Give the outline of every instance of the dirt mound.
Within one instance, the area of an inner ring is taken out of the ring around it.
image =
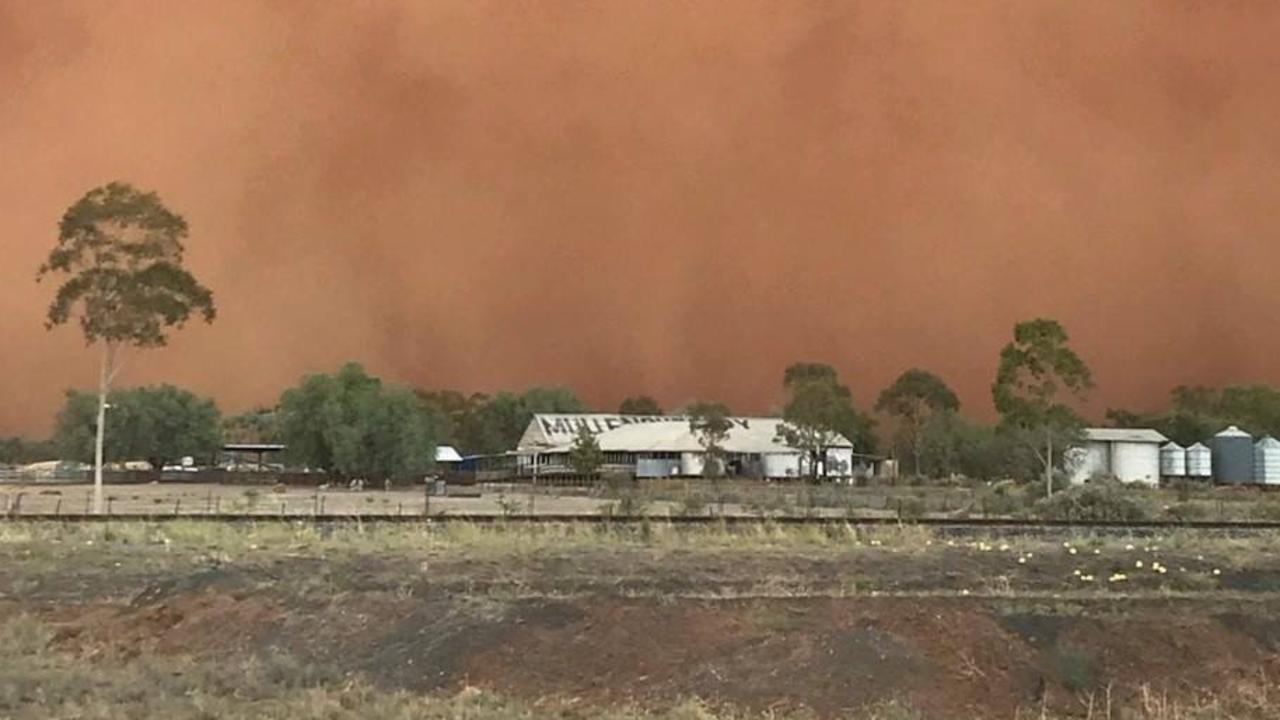
[[[131,606],[74,606],[47,612],[60,646],[85,655],[159,653],[230,657],[283,649],[338,672],[365,674],[383,686],[421,691],[477,686],[527,700],[554,697],[592,706],[631,704],[659,708],[693,696],[755,710],[809,708],[822,717],[836,717],[880,701],[899,698],[931,717],[1013,716],[1018,708],[1045,706],[1063,712],[1080,711],[1089,695],[1111,685],[1117,700],[1158,678],[1155,692],[1183,698],[1230,688],[1235,681],[1275,671],[1274,641],[1280,634],[1275,613],[1228,613],[1216,616],[1153,602],[1118,614],[1109,609],[1002,608],[985,601],[956,598],[797,598],[714,601],[603,597],[562,600],[487,601],[398,598],[339,598],[304,612],[266,595],[220,588],[203,580],[195,592],[147,591]]]
[[[44,618],[56,630],[55,641],[59,646],[87,655],[118,652],[127,657],[142,653],[224,655],[254,652],[262,648],[287,613],[280,603],[264,596],[206,590],[198,593],[178,595],[159,601],[136,604],[125,607],[113,605],[64,606],[48,612]]]
[[[1017,708],[1046,704],[1064,711],[1079,710],[1084,697],[1110,683],[1116,688],[1135,688],[1155,676],[1169,679],[1159,690],[1185,696],[1221,687],[1264,666],[1271,654],[1252,639],[1214,620],[1160,610],[1139,619],[1048,616],[1057,632],[1035,642],[1007,626],[991,609],[975,601],[886,599],[824,599],[673,603],[608,600],[584,605],[581,619],[552,626],[526,621],[466,663],[469,681],[517,696],[559,695],[587,703],[659,705],[683,696],[697,696],[756,709],[806,707],[830,717],[889,698],[902,698],[931,717],[1012,716]]]

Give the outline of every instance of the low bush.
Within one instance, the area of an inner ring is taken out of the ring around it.
[[[1148,520],[1151,515],[1148,505],[1140,495],[1140,491],[1127,488],[1115,483],[1105,482],[1092,482],[1061,491],[1036,503],[1033,511],[1036,516],[1045,519],[1087,522],[1104,521],[1130,522]]]
[[[906,520],[915,520],[919,519],[925,515],[927,510],[927,505],[924,499],[920,497],[909,496],[898,499],[896,510],[899,519]]]
[[[1052,670],[1064,688],[1072,692],[1084,692],[1097,686],[1099,673],[1095,656],[1086,649],[1072,646],[1057,646],[1050,652],[1049,663]]]
[[[977,493],[977,500],[978,510],[985,516],[1005,516],[1016,515],[1026,508],[1030,500],[1030,494],[1025,487],[1011,480],[1005,480],[994,483]]]
[[[1252,505],[1250,509],[1250,513],[1253,518],[1266,521],[1280,521],[1280,500],[1262,499]]]
[[[1196,521],[1205,519],[1209,513],[1209,508],[1202,504],[1191,502],[1181,502],[1168,506],[1164,509],[1165,516],[1169,519],[1184,522]]]

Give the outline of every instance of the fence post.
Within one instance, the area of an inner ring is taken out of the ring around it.
[[[180,508],[181,497],[179,497],[175,499],[174,510],[174,515],[176,516],[179,514]]]
[[[209,514],[211,512],[213,504],[213,494],[212,489],[210,489],[207,496],[206,501],[206,505],[205,514]]]
[[[112,513],[112,509],[114,500],[114,497],[109,495],[106,499],[107,501],[106,513],[109,517]]]
[[[220,514],[220,503],[221,497],[217,496],[214,501],[215,506],[214,509],[215,514]]]
[[[60,516],[60,511],[62,502],[62,498],[60,497],[56,500],[55,509],[55,516]]]
[[[320,495],[319,506],[319,512],[322,516],[325,512],[326,495]]]

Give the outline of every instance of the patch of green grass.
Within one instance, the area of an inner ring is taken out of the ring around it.
[[[1054,647],[1049,656],[1049,665],[1063,687],[1074,694],[1094,689],[1098,685],[1099,671],[1099,662],[1093,653],[1084,648],[1068,645]]]

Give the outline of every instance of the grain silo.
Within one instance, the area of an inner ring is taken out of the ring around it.
[[[1181,446],[1174,442],[1170,442],[1161,447],[1159,454],[1161,476],[1167,478],[1181,478],[1187,476],[1187,451]]]
[[[1186,449],[1186,468],[1188,478],[1207,479],[1212,478],[1212,457],[1211,450],[1202,443],[1197,442]]]
[[[1265,436],[1254,445],[1254,482],[1268,484],[1280,484],[1280,442],[1270,436]]]
[[[1234,425],[1216,434],[1212,440],[1212,461],[1214,477],[1217,482],[1227,484],[1247,484],[1253,482],[1254,458],[1253,442],[1251,436]]]

